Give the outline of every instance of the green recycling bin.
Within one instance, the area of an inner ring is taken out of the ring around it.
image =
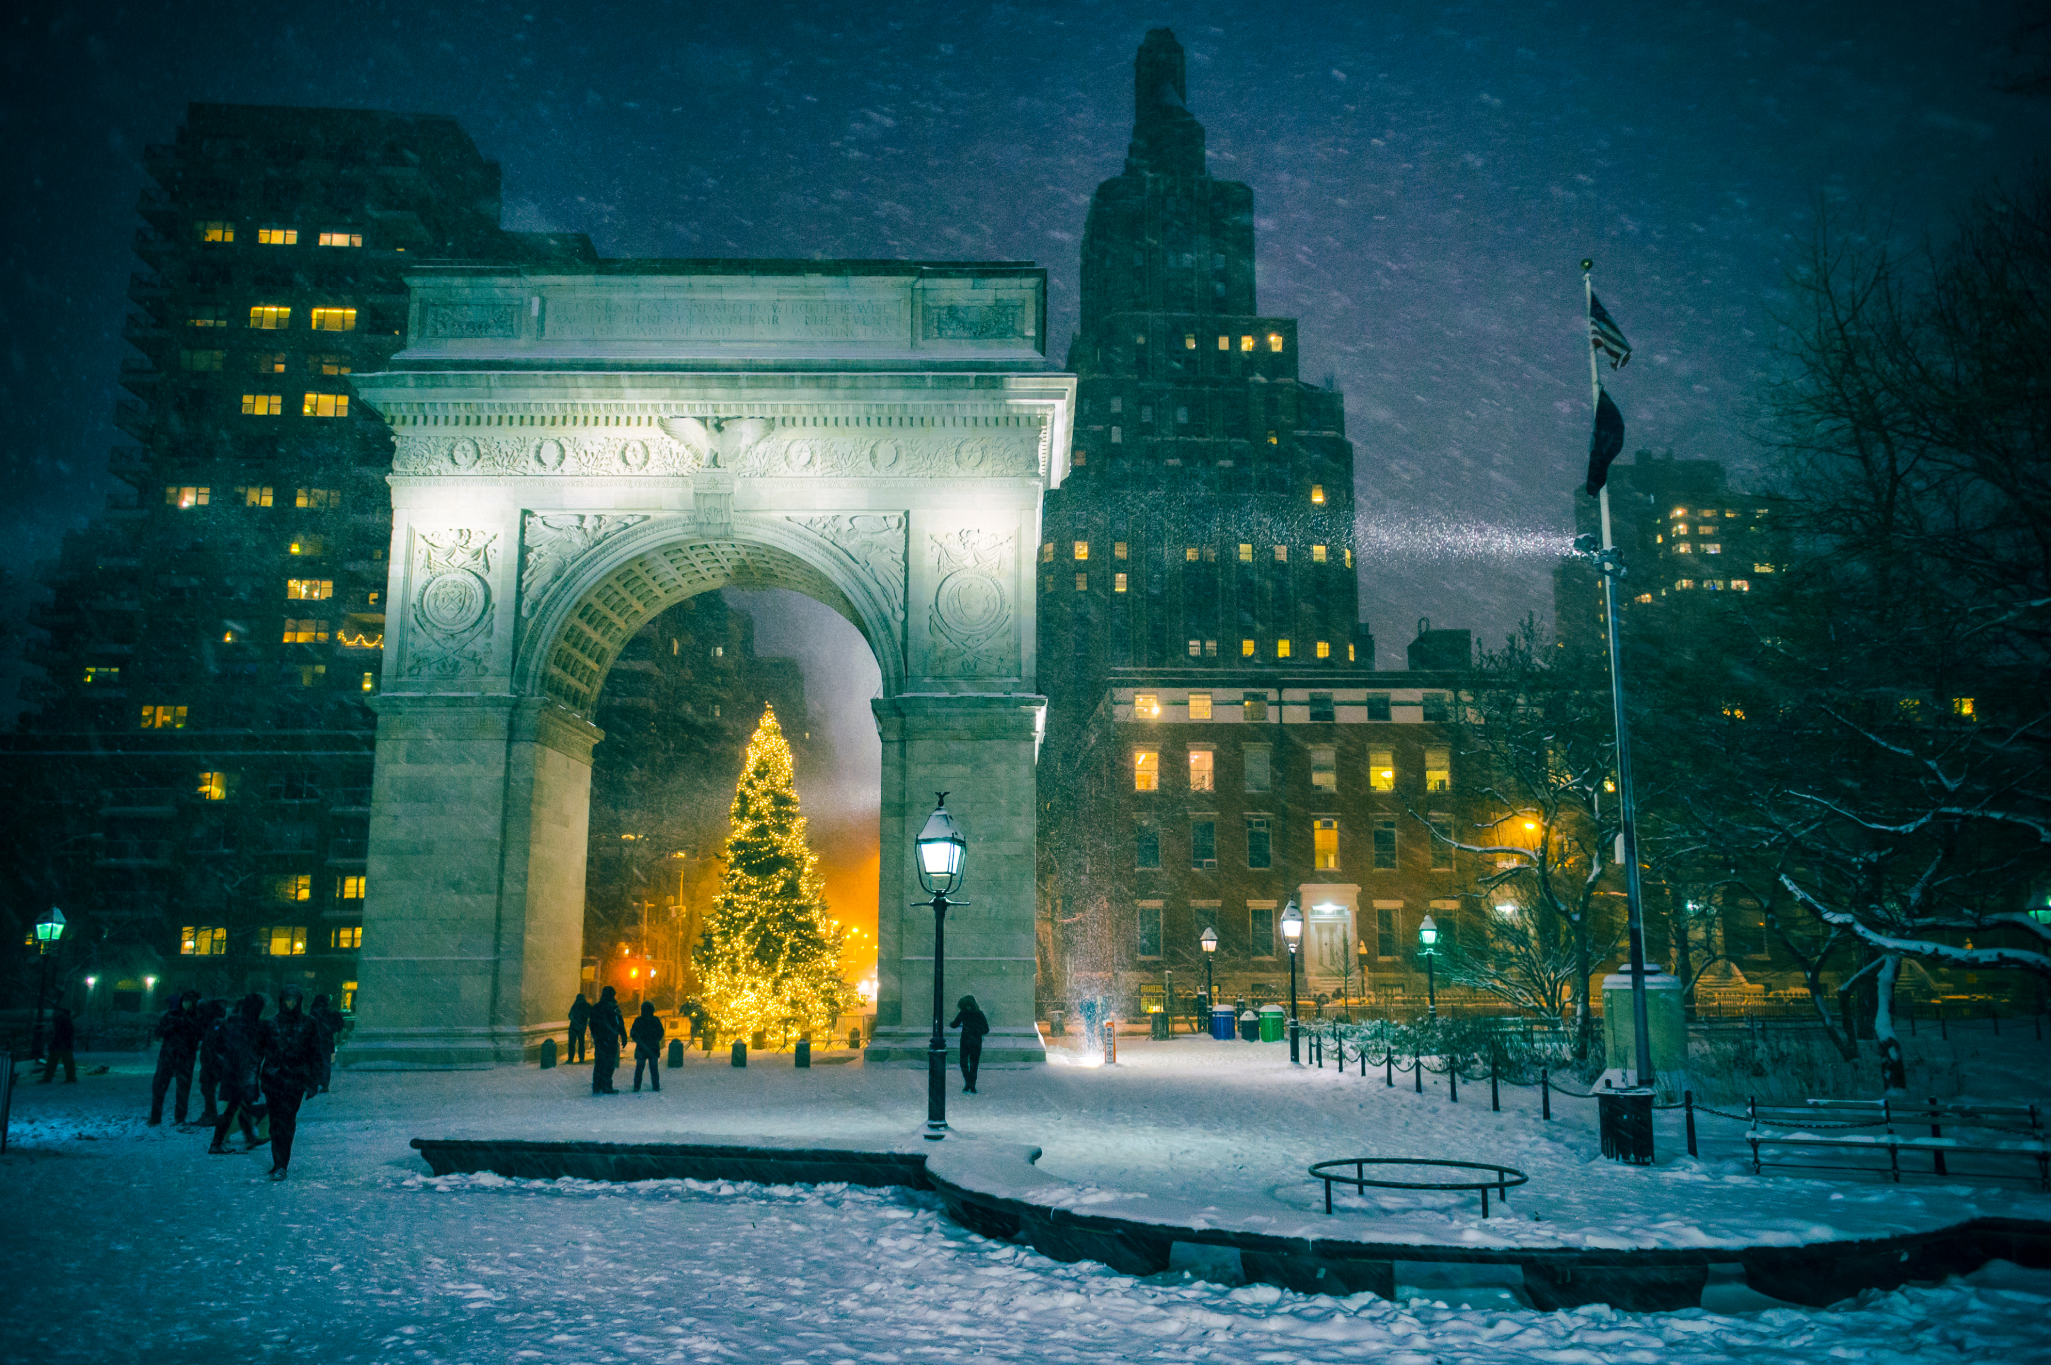
[[[1265,1042],[1279,1042],[1284,1039],[1286,1030],[1286,1012],[1280,1005],[1270,1004],[1262,1007],[1260,1011],[1260,1041]]]

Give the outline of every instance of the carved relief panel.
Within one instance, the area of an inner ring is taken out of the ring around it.
[[[1021,604],[1016,600],[1017,536],[1010,528],[958,527],[945,530],[928,530],[924,536],[921,594],[926,660],[912,670],[937,679],[1008,678],[1021,674]]]
[[[400,678],[438,682],[480,678],[491,672],[496,620],[494,578],[499,553],[499,532],[474,528],[416,529],[413,535],[403,656],[399,663]]]

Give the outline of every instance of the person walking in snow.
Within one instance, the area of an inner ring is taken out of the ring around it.
[[[617,1094],[613,1081],[614,1073],[619,1066],[622,1047],[627,1035],[626,1025],[612,986],[606,986],[597,1004],[592,1007],[589,1023],[592,1043],[593,1061],[592,1089],[595,1094]]]
[[[960,1029],[959,1064],[964,1080],[964,1093],[976,1093],[978,1072],[983,1039],[989,1031],[989,1022],[972,995],[965,995],[958,1000],[958,1013],[948,1027]]]
[[[586,1054],[586,1035],[591,1020],[592,1006],[581,990],[569,1007],[568,1016],[569,1031],[566,1062],[573,1064],[583,1061]]]
[[[234,1011],[214,1025],[207,1038],[217,1057],[219,1093],[222,1107],[208,1152],[212,1154],[230,1154],[224,1143],[231,1125],[239,1123],[246,1145],[243,1152],[254,1151],[261,1144],[254,1127],[254,1108],[259,1104],[260,1022],[263,1006],[262,996],[252,993],[238,1001]]]
[[[75,1056],[75,1026],[72,1014],[68,1007],[60,1005],[54,1008],[44,1070],[39,1083],[51,1083],[60,1064],[66,1069],[66,1084],[77,1083],[77,1070]]]
[[[187,989],[181,996],[177,1004],[163,1014],[155,1028],[155,1037],[161,1040],[151,1094],[151,1107],[147,1122],[149,1126],[161,1125],[167,1091],[175,1078],[177,1086],[173,1120],[181,1126],[187,1122],[190,1094],[202,1023],[198,1009],[199,991]]]
[[[284,1180],[290,1160],[298,1111],[305,1098],[317,1093],[323,1068],[322,1053],[322,1028],[303,1007],[304,994],[298,986],[286,985],[278,995],[278,1012],[261,1026],[259,1040],[262,1057],[261,1088],[268,1106],[274,1163],[268,1175],[274,1180]]]
[[[221,1061],[215,1028],[227,1014],[227,1002],[220,999],[209,999],[198,1008],[200,1043],[198,1049],[199,1087],[204,1107],[199,1123],[210,1127],[218,1121],[217,1095],[221,1076]]]
[[[659,1075],[660,1055],[666,1035],[666,1026],[656,1014],[653,1003],[644,1002],[630,1030],[635,1049],[636,1068],[632,1090],[640,1092],[643,1068],[647,1069],[651,1090],[660,1091]]]

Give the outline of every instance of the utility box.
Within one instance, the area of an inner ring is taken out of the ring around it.
[[[1645,973],[1648,1026],[1658,1099],[1664,1104],[1678,1101],[1683,1090],[1695,1087],[1687,1074],[1687,1036],[1680,980],[1648,962]],[[1636,1084],[1638,1072],[1632,994],[1632,975],[1627,968],[1603,977],[1603,1024],[1608,1074],[1619,1077],[1616,1088]]]

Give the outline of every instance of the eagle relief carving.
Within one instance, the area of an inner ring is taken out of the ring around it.
[[[551,586],[577,561],[604,540],[650,519],[644,515],[604,515],[548,514],[529,512],[524,517],[521,586],[521,617],[531,617]]]
[[[459,528],[419,532],[416,537],[414,575],[416,586],[409,610],[410,628],[403,677],[453,678],[485,672],[492,619],[489,577],[497,532]]]
[[[940,576],[929,618],[932,676],[1010,676],[1019,672],[1016,633],[1012,627],[1012,611],[1005,585],[1012,537],[976,529],[965,529],[931,538],[935,566]]]

